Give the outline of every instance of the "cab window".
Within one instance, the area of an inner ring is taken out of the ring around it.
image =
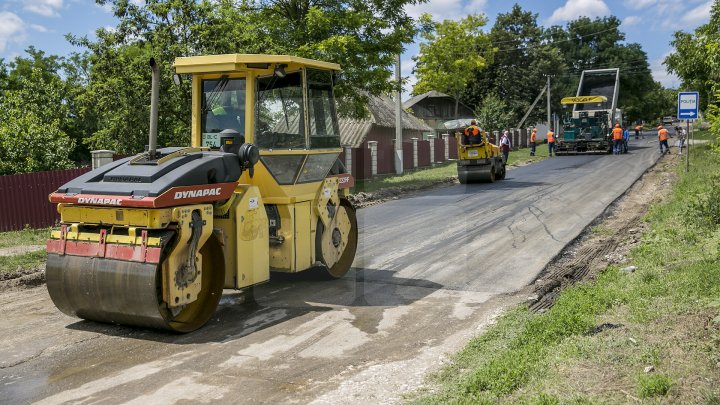
[[[340,146],[340,134],[332,88],[332,77],[331,72],[311,69],[307,70],[308,91],[310,144],[310,148],[335,148]]]
[[[220,132],[226,129],[232,129],[244,135],[245,129],[245,93],[246,83],[244,78],[231,79],[227,78],[219,78],[221,79],[203,80],[202,85],[203,94],[201,115],[202,137],[202,146],[214,148],[220,148]]]
[[[302,72],[287,73],[283,78],[275,76],[258,79],[256,102],[256,117],[255,142],[260,148],[279,149],[306,149],[304,107],[302,81]]]

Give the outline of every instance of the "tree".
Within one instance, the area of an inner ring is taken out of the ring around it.
[[[463,95],[463,102],[477,107],[486,94],[495,93],[506,103],[510,120],[514,126],[527,110],[536,96],[546,84],[546,75],[563,74],[565,65],[558,51],[543,44],[543,29],[537,25],[537,15],[523,9],[516,4],[509,13],[499,13],[490,32],[490,40],[497,49],[492,62],[485,70],[478,72]],[[535,109],[529,118],[532,120],[541,119],[544,115],[544,107]]]
[[[420,44],[420,54],[415,58],[416,64],[414,71],[417,76],[418,81],[413,90],[413,94],[417,95],[433,90],[447,94],[455,99],[455,107],[454,116],[458,119],[458,107],[462,93],[467,87],[470,80],[492,60],[492,51],[488,37],[481,29],[486,24],[486,18],[481,15],[470,15],[459,21],[445,20],[441,22],[434,22],[429,14],[424,14],[419,18],[422,26],[421,36],[426,42]]]
[[[573,95],[582,70],[612,68],[620,68],[620,92],[617,104],[619,108],[623,109],[626,118],[631,121],[653,117],[658,111],[649,111],[644,100],[655,88],[646,53],[642,49],[640,45],[635,43],[624,44],[625,36],[619,29],[621,22],[614,16],[593,19],[582,17],[567,24],[567,35],[561,36],[557,30],[551,31],[553,38],[556,43],[568,65],[569,73],[575,76],[570,80],[573,84]]]
[[[720,84],[720,0],[715,0],[711,10],[710,21],[696,29],[692,34],[679,31],[674,33],[674,39],[671,43],[675,50],[663,60],[669,72],[676,74],[682,81],[682,87],[689,90],[697,90],[700,94],[700,108],[704,109],[714,100],[718,100],[715,96]]]
[[[676,32],[672,44],[675,48],[675,52],[671,53],[664,62],[670,72],[677,74],[681,79],[685,89],[700,91],[700,108],[707,108],[707,118],[711,125],[711,133],[720,140],[720,0],[715,0],[711,9],[710,21],[706,24],[699,27],[692,34],[681,32]]]
[[[17,89],[5,90],[0,105],[0,175],[68,168],[73,166],[72,161],[68,158],[74,147],[74,141],[62,130],[63,118],[66,114],[63,98],[64,85],[58,77],[49,76],[46,80],[43,69],[35,68],[31,71],[22,73],[28,77],[16,78]]]
[[[487,131],[507,129],[515,122],[511,122],[512,114],[510,113],[506,103],[494,93],[490,93],[484,97],[479,108],[474,111],[477,118],[479,126]]]
[[[96,0],[99,5],[110,5],[120,22],[114,30],[98,30],[96,42],[86,38],[70,37],[71,42],[88,49],[91,65],[89,87],[81,102],[85,111],[93,111],[97,119],[97,127],[87,141],[92,147],[113,149],[121,153],[137,152],[146,144],[149,116],[150,70],[147,65],[149,58],[154,57],[161,67],[161,94],[158,144],[163,145],[180,145],[189,143],[191,89],[188,82],[179,87],[171,85],[171,65],[176,57],[209,54],[240,53],[288,54],[339,63],[346,79],[335,88],[340,101],[340,112],[349,115],[365,115],[366,94],[379,95],[397,87],[389,80],[396,55],[402,51],[404,44],[412,41],[415,31],[413,22],[404,11],[404,4],[415,4],[417,0],[349,0],[339,1],[317,0],[149,0],[140,5],[124,0]]]

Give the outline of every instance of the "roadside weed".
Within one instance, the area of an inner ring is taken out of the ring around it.
[[[0,274],[14,272],[20,270],[24,270],[35,269],[45,262],[47,255],[45,250],[41,250],[22,254],[10,256],[0,256]]]
[[[18,231],[0,232],[0,248],[5,248],[15,246],[38,245],[44,245],[50,234],[50,230],[46,228],[42,229],[33,229],[28,228]]]
[[[644,374],[639,376],[638,381],[639,388],[638,393],[641,398],[648,398],[656,396],[663,396],[667,394],[672,386],[672,382],[670,378],[662,374]]]

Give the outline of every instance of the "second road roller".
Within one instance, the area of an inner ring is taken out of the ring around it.
[[[502,158],[499,147],[490,142],[486,131],[479,130],[479,133],[475,136],[464,136],[458,132],[456,135],[458,154],[457,168],[458,170],[458,177],[461,184],[484,182],[493,182],[497,180],[504,180],[506,173],[506,166]]]
[[[190,78],[192,85],[191,147],[156,147],[160,72],[156,63],[151,59],[152,79],[149,145],[147,151],[97,168],[65,184],[49,196],[62,218],[47,243],[47,287],[54,304],[64,313],[88,320],[188,332],[198,329],[213,316],[224,288],[243,290],[269,280],[271,271],[295,273],[320,266],[330,277],[339,278],[348,273],[356,253],[358,234],[355,210],[347,198],[353,179],[340,164],[340,135],[332,86],[341,67],[337,64],[283,55],[254,55],[232,54],[177,58],[174,64],[175,76]]]

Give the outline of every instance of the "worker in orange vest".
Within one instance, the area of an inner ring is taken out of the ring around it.
[[[661,154],[666,153],[670,153],[669,147],[668,144],[668,133],[667,129],[664,129],[662,125],[658,125],[658,135],[660,151]],[[665,152],[663,152],[663,145],[665,148]]]
[[[465,145],[470,145],[479,144],[482,142],[480,129],[477,125],[476,120],[471,120],[470,125],[464,130],[463,143]]]
[[[640,134],[642,130],[642,126],[639,124],[637,124],[635,128],[635,138],[636,140],[639,139]]]
[[[621,154],[621,147],[623,143],[623,133],[622,129],[619,124],[615,124],[613,131],[612,129],[613,147],[613,155],[617,155]]]
[[[555,145],[555,138],[554,133],[550,127],[549,130],[547,134],[548,145],[549,157],[553,156],[553,153],[555,149],[554,147]]]
[[[535,156],[536,144],[537,132],[536,128],[533,128],[530,137],[530,156]]]

